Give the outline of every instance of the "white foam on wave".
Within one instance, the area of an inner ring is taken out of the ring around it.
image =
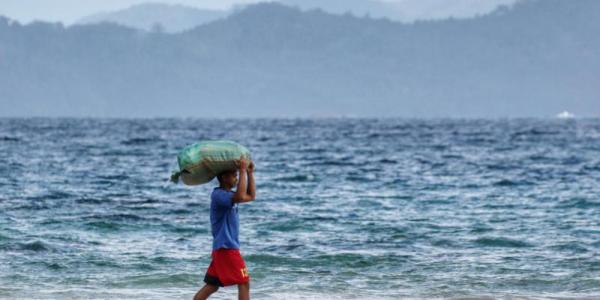
[[[562,119],[570,119],[575,118],[575,115],[567,111],[564,111],[556,115],[557,118]]]

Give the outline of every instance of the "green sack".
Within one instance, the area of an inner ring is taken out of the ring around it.
[[[241,157],[251,161],[250,151],[245,147],[232,141],[220,140],[215,141],[204,141],[187,146],[177,155],[179,171],[173,173],[170,180],[177,183],[180,177],[185,185],[197,185],[209,182],[221,172],[238,169],[236,162]]]

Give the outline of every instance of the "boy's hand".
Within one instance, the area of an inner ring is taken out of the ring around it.
[[[248,171],[249,173],[253,173],[253,172],[255,168],[255,166],[253,162],[250,162],[248,166],[247,172]]]
[[[248,160],[247,160],[244,158],[240,158],[240,160],[238,160],[238,165],[240,170],[247,170],[248,168]]]

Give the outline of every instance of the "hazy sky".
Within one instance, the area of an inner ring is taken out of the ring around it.
[[[0,0],[0,14],[23,22],[29,22],[33,20],[38,20],[61,21],[67,23],[71,23],[82,17],[102,11],[109,11],[123,9],[135,4],[150,2],[156,2],[174,4],[181,4],[194,7],[218,9],[225,9],[236,3],[245,3],[258,2],[255,0],[150,0],[152,1],[144,0]]]
[[[35,20],[60,21],[69,24],[85,16],[102,11],[110,11],[122,9],[132,5],[147,2],[157,2],[173,4],[181,4],[198,8],[227,9],[233,4],[259,2],[258,0],[133,0],[0,0],[0,14],[25,23]],[[388,2],[396,2],[400,4],[400,8],[405,11],[410,18],[438,18],[451,15],[459,17],[489,12],[499,4],[510,4],[517,0],[381,0]]]

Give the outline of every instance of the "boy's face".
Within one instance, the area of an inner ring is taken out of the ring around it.
[[[229,187],[234,187],[236,186],[238,182],[237,171],[232,171],[234,172],[228,172],[224,174],[223,174],[222,178],[223,184]]]

